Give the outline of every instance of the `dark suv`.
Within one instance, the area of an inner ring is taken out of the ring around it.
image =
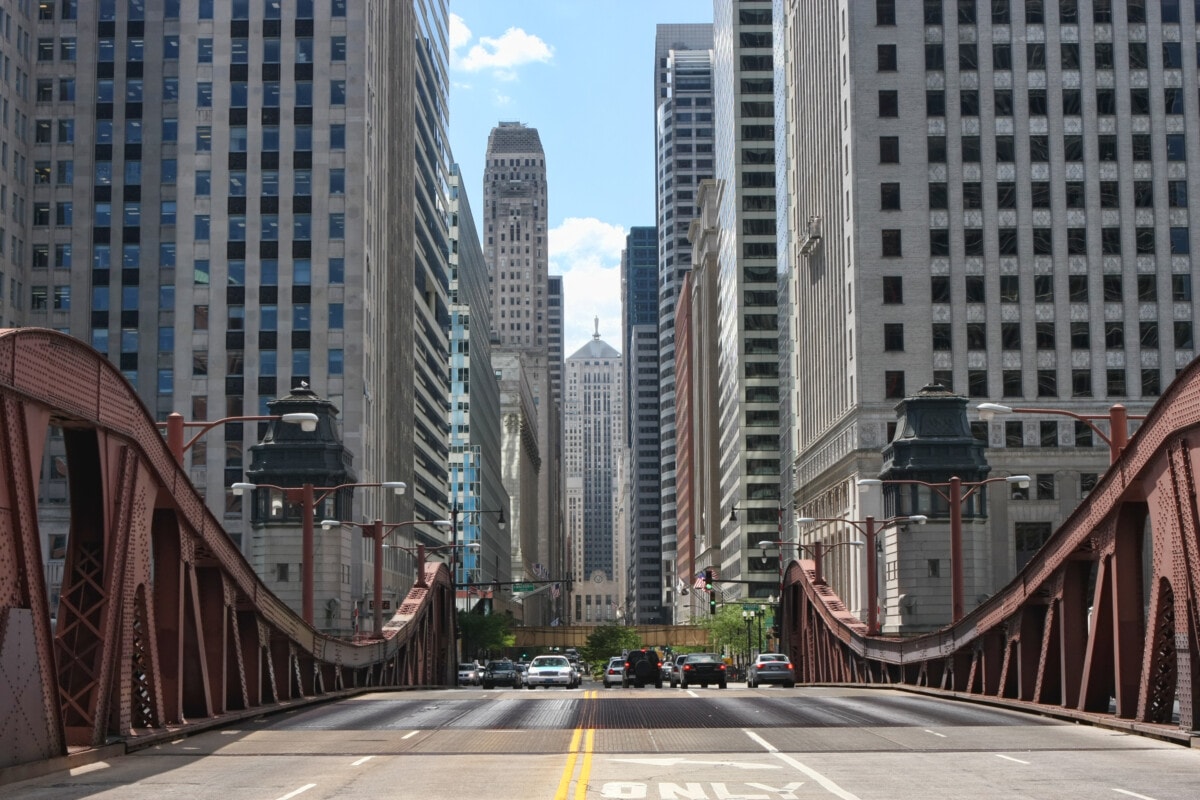
[[[483,688],[490,689],[496,686],[508,686],[514,688],[521,688],[523,681],[520,673],[512,662],[506,661],[490,661],[483,672],[481,681]]]
[[[656,688],[662,688],[663,684],[662,673],[662,659],[656,650],[645,648],[631,651],[625,656],[624,672],[622,683],[622,687],[636,686],[640,688],[652,682]]]

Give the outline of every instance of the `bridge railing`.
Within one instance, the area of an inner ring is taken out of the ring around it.
[[[79,340],[47,329],[0,330],[0,768],[65,754],[69,747],[90,746],[176,729],[234,712],[267,707],[365,686],[442,685],[454,682],[454,600],[449,571],[443,564],[425,564],[427,588],[414,589],[385,628],[383,639],[362,643],[325,636],[304,622],[261,582],[171,455],[155,423],[127,381],[106,358]],[[56,624],[51,625],[38,512],[39,476],[50,429],[61,428],[66,455],[70,513]]]
[[[1097,486],[1008,585],[955,624],[929,634],[902,639],[867,635],[866,625],[849,613],[827,584],[818,581],[812,561],[794,561],[787,567],[781,608],[786,647],[798,666],[800,679],[811,682],[904,683],[966,694],[1192,731],[1198,728],[1194,692],[1200,672],[1200,619],[1200,507],[1197,503],[1197,466],[1200,461],[1200,360],[1178,375]]]

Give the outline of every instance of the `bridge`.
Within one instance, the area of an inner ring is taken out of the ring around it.
[[[427,588],[413,588],[378,640],[358,643],[325,636],[299,618],[260,581],[171,454],[155,422],[120,372],[98,352],[74,338],[45,329],[0,330],[0,767],[48,759],[74,749],[180,731],[212,719],[370,687],[443,685],[454,682],[454,596],[447,566],[425,564]],[[50,427],[62,428],[68,466],[70,525],[56,626],[51,625],[38,526],[38,476]]]
[[[1168,388],[1095,488],[1012,581],[958,623],[921,637],[896,639],[873,636],[818,576],[813,561],[791,562],[785,573],[782,614],[787,650],[800,668],[800,681],[869,684],[902,684],[1110,723],[1147,733],[1182,738],[1199,727],[1194,692],[1200,672],[1200,508],[1197,504],[1197,475],[1200,465],[1200,361],[1193,361]],[[1149,564],[1144,556],[1146,537],[1150,537]]]
[[[260,582],[168,449],[153,418],[111,362],[79,340],[45,329],[0,330],[0,767],[44,761],[78,748],[163,739],[216,720],[250,716],[312,698],[343,696],[372,688],[448,685],[454,682],[454,605],[450,574],[443,564],[426,564],[426,588],[413,588],[378,640],[356,642],[325,636],[296,616]],[[1200,433],[1200,365],[1194,363],[1175,380],[1093,492],[1010,584],[957,624],[930,635],[903,640],[869,635],[807,561],[788,564],[781,604],[783,639],[803,682],[904,686],[1096,719],[1178,739],[1197,727],[1193,695],[1200,659],[1197,649],[1200,552],[1194,460]],[[61,427],[68,461],[71,519],[57,625],[51,625],[38,528],[38,475],[50,427]],[[1152,539],[1151,563],[1143,563],[1143,537]],[[1143,573],[1150,575],[1148,613],[1143,602]]]

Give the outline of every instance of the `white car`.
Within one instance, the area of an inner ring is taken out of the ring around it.
[[[525,684],[530,690],[540,686],[561,686],[565,688],[573,688],[575,684],[575,672],[566,656],[548,655],[535,657],[530,663],[525,676]]]
[[[612,686],[619,686],[622,684],[624,669],[624,657],[613,657],[609,661],[604,671],[603,678],[603,684],[606,689]]]
[[[480,685],[482,668],[475,662],[466,662],[460,664],[458,668],[458,685],[463,686],[476,686]]]

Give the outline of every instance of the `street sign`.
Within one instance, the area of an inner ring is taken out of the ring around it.
[[[535,586],[531,583],[517,583],[513,585],[512,589],[514,593],[528,593],[534,591]]]

